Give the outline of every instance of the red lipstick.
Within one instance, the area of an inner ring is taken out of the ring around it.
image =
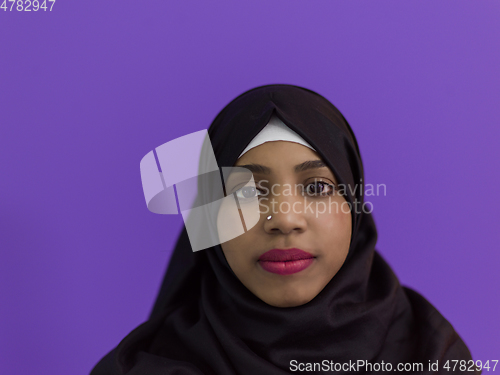
[[[259,261],[263,269],[270,272],[282,275],[287,275],[296,273],[305,269],[311,265],[315,258],[312,254],[296,248],[290,249],[273,249],[263,254],[259,257]]]

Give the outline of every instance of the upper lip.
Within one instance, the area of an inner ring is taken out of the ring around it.
[[[272,249],[266,252],[259,257],[259,261],[271,261],[278,262],[298,260],[305,259],[314,258],[313,255],[303,250],[296,248],[291,248],[289,249]]]

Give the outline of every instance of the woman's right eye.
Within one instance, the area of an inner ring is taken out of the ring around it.
[[[238,199],[249,199],[254,198],[258,195],[262,195],[261,191],[257,188],[252,186],[245,186],[241,188],[234,192],[236,195]]]

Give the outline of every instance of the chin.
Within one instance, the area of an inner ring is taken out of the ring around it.
[[[281,296],[281,298],[271,298],[261,299],[268,304],[275,307],[284,308],[295,307],[303,305],[311,301],[315,296],[299,296],[296,294],[288,298],[285,296]]]

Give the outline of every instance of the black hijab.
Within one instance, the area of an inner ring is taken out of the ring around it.
[[[395,274],[375,249],[377,234],[372,215],[361,210],[353,210],[351,243],[347,259],[337,274],[315,298],[302,306],[283,308],[270,306],[255,296],[238,280],[225,259],[220,244],[203,251],[192,252],[186,229],[181,232],[149,320],[133,331],[93,369],[91,375],[112,374],[214,374],[271,375],[292,373],[298,363],[354,363],[364,361],[381,364],[391,362],[394,370],[398,363],[423,363],[423,373],[449,373],[443,366],[447,360],[471,360],[470,352],[448,321],[424,298],[415,291],[401,286]],[[269,121],[274,114],[312,146],[331,169],[340,184],[353,187],[354,195],[347,188],[345,198],[351,204],[363,202],[363,167],[357,143],[349,124],[336,107],[323,97],[307,89],[289,85],[268,85],[245,92],[225,107],[214,120],[208,131],[215,155],[219,166],[234,166],[241,152]],[[429,371],[429,363],[439,362],[439,371]],[[369,373],[366,367],[359,367],[360,373]],[[333,368],[323,368],[324,373],[332,373]]]

